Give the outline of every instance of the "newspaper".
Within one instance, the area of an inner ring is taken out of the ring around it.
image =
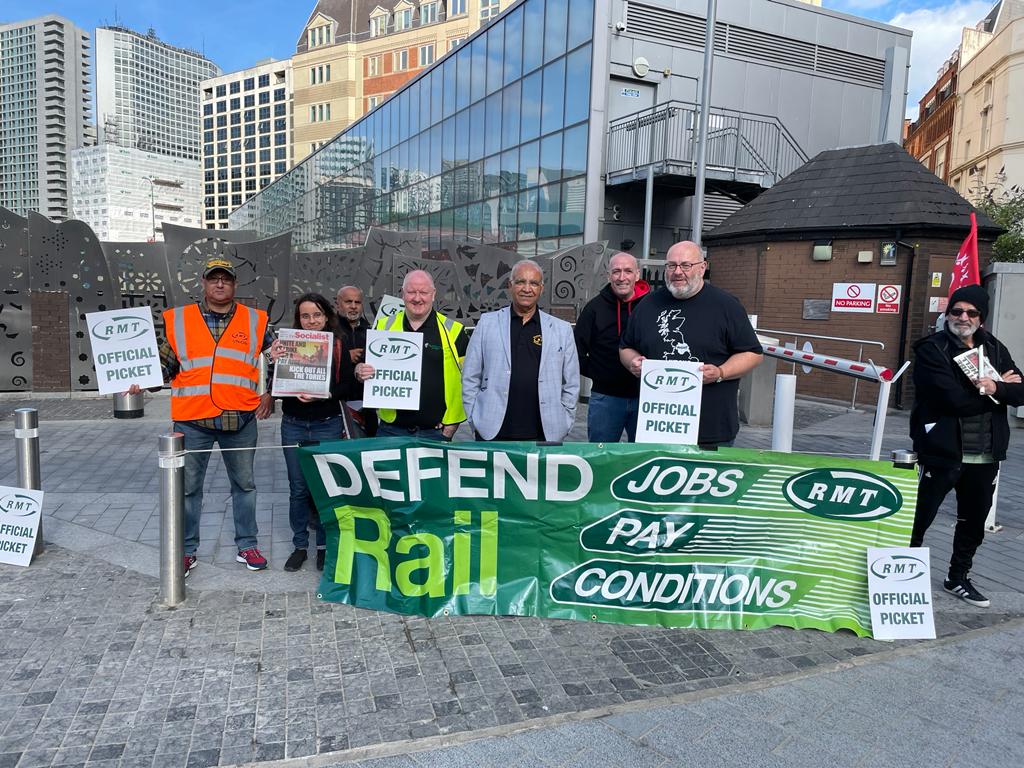
[[[955,361],[963,372],[972,382],[982,378],[989,378],[997,382],[1003,381],[998,371],[993,367],[984,352],[981,346],[968,350],[954,357]],[[994,397],[989,396],[992,401],[998,403]]]
[[[323,331],[310,331],[298,329],[279,329],[278,338],[285,351],[275,362],[272,390],[273,397],[285,397],[303,395],[320,398],[330,398],[331,367],[334,349],[333,333]]]

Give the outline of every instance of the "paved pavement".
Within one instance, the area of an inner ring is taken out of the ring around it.
[[[273,571],[253,574],[234,564],[228,488],[218,456],[211,461],[200,566],[188,580],[189,600],[175,612],[157,608],[157,515],[156,436],[167,427],[167,400],[156,397],[143,420],[106,419],[109,401],[41,401],[42,458],[48,551],[28,570],[0,565],[0,766],[198,766],[280,760],[301,764],[420,765],[674,765],[682,762],[886,765],[901,755],[938,755],[937,765],[965,765],[973,754],[1023,758],[1020,695],[1006,687],[1020,680],[1021,619],[1024,609],[1024,435],[1015,433],[1000,492],[1001,533],[989,535],[976,560],[977,585],[994,600],[990,610],[972,608],[938,590],[935,596],[939,642],[885,644],[840,633],[771,629],[754,632],[690,631],[507,617],[450,617],[428,620],[319,603],[313,594],[318,574],[309,567],[290,575],[280,569],[291,548],[287,517],[287,484],[275,419],[262,425],[258,458],[260,545],[270,556]],[[802,451],[867,454],[871,416],[824,404],[801,403],[794,448]],[[949,554],[953,520],[947,504],[929,535],[937,584]],[[0,484],[13,484],[12,422],[0,420]],[[889,416],[885,449],[907,446],[905,413]],[[770,446],[769,431],[744,428],[738,445]],[[954,706],[966,707],[972,732],[947,725]],[[990,732],[1002,722],[996,710],[1018,719],[1002,741]],[[974,668],[975,644],[993,658]]]

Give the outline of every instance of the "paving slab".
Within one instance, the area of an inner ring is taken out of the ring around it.
[[[229,488],[218,454],[210,461],[199,568],[190,575],[186,605],[170,612],[158,607],[156,436],[169,427],[165,398],[150,399],[144,419],[117,420],[81,408],[81,401],[34,401],[64,418],[43,418],[40,430],[47,550],[28,570],[0,565],[0,766],[200,766],[282,761],[286,764],[435,765],[674,765],[699,759],[707,763],[810,764],[809,753],[837,764],[888,765],[887,713],[873,709],[875,700],[900,701],[920,731],[936,735],[917,752],[957,760],[971,750],[944,734],[958,707],[991,720],[992,689],[977,675],[951,699],[964,662],[950,651],[955,637],[1018,637],[1024,595],[1024,437],[1015,430],[1000,492],[1000,532],[989,535],[976,560],[977,584],[994,599],[990,610],[972,608],[942,592],[939,583],[951,547],[953,514],[948,502],[928,536],[935,574],[937,643],[880,643],[851,634],[777,628],[751,632],[674,630],[528,618],[476,616],[427,619],[379,613],[316,601],[316,569],[284,574],[281,566],[291,549],[287,517],[287,484],[276,417],[261,424],[257,464],[260,546],[271,559],[272,570],[253,574],[233,562]],[[796,451],[867,454],[872,416],[805,401],[799,405]],[[926,684],[920,695],[938,701],[931,712],[913,708],[914,694],[887,665],[894,648],[919,654],[897,659]],[[887,423],[885,449],[908,446],[906,414],[892,412]],[[1001,686],[1002,724],[1013,731],[1020,696]],[[737,444],[757,448],[770,446],[770,431],[744,427]],[[13,451],[0,449],[0,485],[15,482]],[[993,737],[984,754],[994,758],[1015,755],[1013,743]],[[844,687],[844,665],[857,669],[864,696],[852,696]],[[747,747],[734,736],[743,729],[744,713],[757,715]],[[807,725],[818,721],[836,736],[824,747]],[[489,742],[472,741],[489,728],[519,735]],[[13,423],[0,413],[0,446],[11,444]],[[684,742],[660,742],[667,723],[677,723]],[[571,437],[584,438],[585,411]],[[1006,659],[1005,680],[1020,658]],[[747,696],[738,709],[730,695]],[[913,741],[903,751],[913,763]],[[3,400],[8,412],[20,401]],[[428,749],[442,749],[425,763]]]

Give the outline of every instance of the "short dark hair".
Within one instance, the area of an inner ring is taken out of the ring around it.
[[[338,321],[337,314],[334,309],[325,297],[317,293],[310,292],[302,295],[295,300],[293,328],[297,329],[301,328],[300,314],[300,308],[302,303],[310,302],[316,304],[320,310],[325,316],[325,323],[324,330],[330,332],[336,336],[340,336],[340,327]]]

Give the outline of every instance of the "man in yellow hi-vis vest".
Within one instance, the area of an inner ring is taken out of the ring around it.
[[[462,324],[434,311],[435,286],[431,277],[426,271],[416,270],[406,274],[401,291],[405,309],[388,318],[382,318],[377,325],[377,330],[416,331],[422,333],[423,347],[420,405],[418,410],[404,410],[378,409],[379,422],[378,436],[415,436],[439,440],[450,440],[465,417],[462,401],[461,372],[468,341]],[[373,377],[375,369],[366,363],[361,363],[355,368],[356,379],[364,382]]]

